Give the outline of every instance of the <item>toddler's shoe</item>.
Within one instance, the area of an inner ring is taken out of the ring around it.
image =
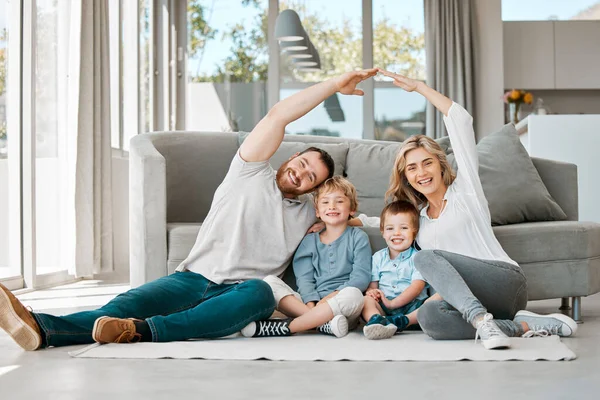
[[[374,314],[369,320],[363,329],[364,334],[367,339],[374,340],[384,339],[391,338],[395,333],[397,329],[395,325],[390,323],[386,318],[379,314]]]
[[[409,321],[408,317],[402,314],[398,314],[391,316],[387,316],[386,318],[389,322],[397,327],[397,329],[396,333],[399,333],[406,329],[409,325]]]

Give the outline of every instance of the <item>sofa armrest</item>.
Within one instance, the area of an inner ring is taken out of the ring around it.
[[[549,193],[567,215],[567,220],[578,221],[578,184],[577,165],[558,161],[532,157],[532,161],[537,170]]]
[[[167,275],[166,182],[166,164],[165,159],[153,144],[151,135],[142,134],[132,137],[129,156],[130,179],[129,184],[130,240],[130,282],[132,287],[136,287],[148,282]]]

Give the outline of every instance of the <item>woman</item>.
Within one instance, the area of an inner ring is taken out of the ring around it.
[[[527,301],[527,288],[526,279],[519,265],[506,254],[492,232],[490,213],[478,174],[478,160],[471,115],[462,107],[422,82],[379,69],[380,73],[394,79],[394,84],[407,91],[420,93],[442,113],[458,166],[458,174],[453,172],[442,149],[434,140],[422,135],[409,138],[403,144],[396,158],[386,201],[401,199],[411,201],[420,211],[420,230],[416,240],[423,250],[415,256],[415,266],[444,300],[426,302],[418,311],[418,320],[424,332],[435,339],[465,339],[479,336],[485,348],[490,349],[510,347],[510,337],[556,334],[563,336],[573,335],[577,328],[575,321],[559,313],[545,316],[521,310],[525,308]],[[355,224],[379,226],[378,218],[358,217]]]

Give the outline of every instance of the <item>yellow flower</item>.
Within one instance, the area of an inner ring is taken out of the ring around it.
[[[514,89],[511,91],[510,98],[515,101],[520,99],[521,95],[520,91],[518,90],[514,90]]]
[[[523,100],[526,104],[532,104],[533,100],[533,96],[532,93],[528,92],[524,95]]]

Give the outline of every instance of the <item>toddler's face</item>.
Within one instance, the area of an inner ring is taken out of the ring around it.
[[[335,225],[343,223],[347,223],[350,215],[354,215],[354,210],[351,210],[350,204],[350,200],[341,190],[334,190],[320,195],[317,202],[317,216],[328,225]]]
[[[394,215],[390,214],[385,215],[385,220],[382,234],[389,248],[399,252],[402,252],[410,247],[415,238],[416,229],[413,225],[411,215],[407,213],[399,213]]]

